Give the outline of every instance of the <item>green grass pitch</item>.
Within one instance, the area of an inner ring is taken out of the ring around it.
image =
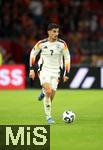
[[[50,141],[51,145],[51,150],[102,150],[103,148],[103,91],[101,90],[58,90],[54,99],[52,107],[53,111],[53,117],[56,122],[54,125],[51,125]],[[44,115],[43,104],[42,100],[40,103],[37,99],[38,93],[39,95],[40,90],[27,90],[21,91],[17,90],[19,91],[0,91],[0,124],[3,125],[9,124],[14,125],[12,124],[18,125],[23,124],[27,125],[44,124],[42,125],[47,124]],[[69,124],[64,123],[61,116],[62,116],[63,111],[68,109],[71,109],[76,115],[76,119],[73,123]]]

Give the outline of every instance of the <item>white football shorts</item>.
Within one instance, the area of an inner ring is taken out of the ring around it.
[[[58,73],[54,73],[49,71],[43,71],[45,70],[41,71],[40,72],[39,77],[41,85],[43,85],[45,83],[49,83],[52,89],[56,91],[56,90],[58,86],[58,82],[59,74]]]

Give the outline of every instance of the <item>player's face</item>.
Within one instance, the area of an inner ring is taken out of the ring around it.
[[[48,33],[49,37],[53,40],[56,40],[58,38],[59,32],[59,28],[53,28],[53,29],[48,31]]]

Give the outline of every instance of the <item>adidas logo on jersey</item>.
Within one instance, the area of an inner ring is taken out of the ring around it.
[[[42,48],[46,49],[49,47],[45,46]]]

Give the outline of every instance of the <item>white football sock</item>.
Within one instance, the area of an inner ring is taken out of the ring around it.
[[[43,102],[44,102],[44,109],[46,116],[47,121],[49,117],[50,119],[51,117],[51,99],[46,97],[45,95]]]
[[[45,91],[43,87],[42,90],[42,91],[45,96]]]

